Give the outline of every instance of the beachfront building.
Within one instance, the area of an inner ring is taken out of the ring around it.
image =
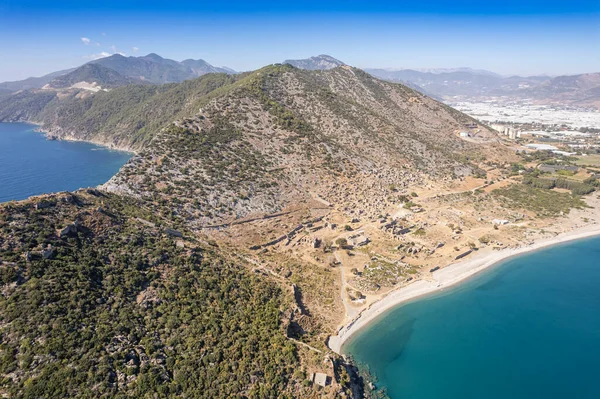
[[[502,124],[491,124],[490,127],[500,133],[506,136],[510,139],[516,139],[520,137],[520,131],[517,131],[517,129],[511,126]]]

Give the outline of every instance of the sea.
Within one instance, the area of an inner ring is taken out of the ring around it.
[[[34,131],[35,126],[23,123],[0,123],[0,202],[25,199],[33,195],[63,191],[71,191],[84,187],[92,187],[107,182],[130,158],[132,153],[110,150],[90,143],[53,140],[47,140],[43,134]]]
[[[595,237],[567,243],[523,255],[503,262],[457,286],[394,308],[360,331],[345,344],[341,351],[352,356],[363,372],[368,372],[377,379],[376,388],[393,399],[568,399],[600,399],[600,238]]]

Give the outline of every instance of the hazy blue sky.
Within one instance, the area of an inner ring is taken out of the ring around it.
[[[151,0],[58,1],[0,0],[0,81],[26,78],[79,65],[94,57],[119,52],[129,55],[143,55],[153,52],[172,59],[201,58],[217,66],[225,65],[238,70],[249,70],[290,58],[301,58],[326,53],[354,66],[401,68],[468,67],[488,69],[503,74],[571,74],[585,72],[600,72],[600,0],[547,1],[533,0],[478,1],[468,0],[431,0],[426,2],[372,1],[228,1],[222,2]]]

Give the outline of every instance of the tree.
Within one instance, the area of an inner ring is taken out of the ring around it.
[[[339,247],[343,248],[347,246],[348,244],[348,242],[346,238],[338,238],[337,240],[336,238],[336,243]]]

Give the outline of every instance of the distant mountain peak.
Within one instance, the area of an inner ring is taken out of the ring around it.
[[[326,70],[335,68],[341,66],[346,65],[345,63],[329,55],[323,54],[311,57],[306,59],[286,60],[282,63],[289,64],[300,69],[313,70]]]
[[[92,91],[96,91],[101,88],[111,88],[131,84],[142,83],[137,79],[123,76],[116,71],[101,65],[88,63],[64,75],[58,76],[43,87],[50,89],[64,89],[75,86],[79,84],[86,83],[90,85],[95,85]],[[88,87],[79,87],[83,89]]]
[[[120,57],[112,56],[93,61],[91,62],[99,64],[114,70],[124,76],[139,79],[156,84],[180,82],[184,80],[193,79],[208,73],[232,73],[230,69],[219,68],[215,67],[203,60],[194,60],[190,59],[180,62],[162,57],[154,53],[151,53],[147,55],[139,57]]]
[[[157,61],[161,61],[165,59],[159,55],[155,53],[150,53],[145,56],[142,58],[155,60]]]
[[[207,64],[208,63],[204,60],[202,59],[195,59],[189,58],[191,59],[188,59],[181,61],[181,64],[196,63],[203,63]]]
[[[317,56],[310,57],[310,59],[323,59],[337,63],[341,64],[339,65],[343,65],[345,64],[341,61],[329,55],[325,54],[321,54]]]

